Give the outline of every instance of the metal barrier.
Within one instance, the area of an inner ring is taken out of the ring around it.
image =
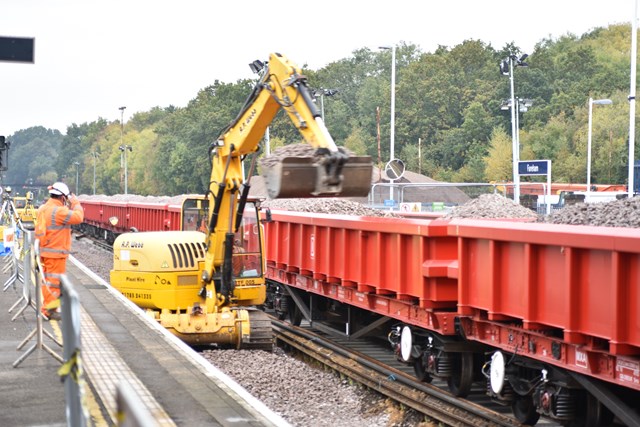
[[[66,274],[61,275],[60,283],[61,289],[61,310],[62,322],[61,327],[64,346],[50,332],[43,328],[43,317],[41,313],[41,287],[43,280],[42,267],[39,254],[39,239],[32,245],[33,232],[27,230],[24,235],[24,282],[23,289],[27,288],[23,295],[28,304],[23,309],[31,305],[30,293],[29,288],[33,285],[32,281],[35,276],[35,298],[36,328],[18,345],[17,350],[21,349],[33,336],[37,337],[36,342],[12,364],[14,368],[18,367],[27,357],[37,349],[44,349],[63,365],[58,371],[64,383],[66,408],[67,425],[74,427],[85,427],[89,418],[88,412],[84,403],[84,382],[80,351],[82,346],[80,337],[81,327],[80,321],[81,309],[78,295],[72,283]],[[47,336],[63,348],[63,358],[43,342],[43,335]],[[36,263],[31,263],[34,258]]]
[[[59,355],[43,342],[44,334],[62,348],[62,345],[50,332],[43,328],[43,317],[41,313],[41,284],[44,279],[41,273],[43,270],[40,260],[39,249],[39,240],[35,239],[34,254],[36,262],[35,279],[36,289],[35,287],[36,315],[36,326],[18,346],[17,350],[21,349],[36,335],[36,343],[34,344],[13,363],[13,367],[16,367],[37,349],[43,349],[58,361],[63,362],[63,358]]]
[[[117,401],[117,425],[120,427],[156,427],[157,424],[140,399],[129,384],[123,382],[117,385],[116,403]]]
[[[84,402],[84,375],[81,360],[81,309],[79,297],[67,275],[63,274],[61,278],[61,305],[64,364],[58,371],[65,386],[65,394],[67,425],[73,427],[85,427],[89,419],[89,415]]]
[[[11,273],[10,277],[4,285],[3,291],[19,282],[22,282],[22,294],[9,310],[10,313],[24,301],[24,304],[13,317],[12,322],[28,308],[32,307],[35,312],[36,326],[18,346],[16,350],[20,350],[35,336],[37,341],[23,353],[12,365],[15,369],[36,350],[43,349],[62,364],[58,373],[64,383],[67,425],[71,427],[84,427],[90,424],[90,417],[84,397],[86,384],[81,359],[81,308],[79,298],[72,282],[66,274],[61,275],[60,286],[62,343],[43,326],[44,317],[41,313],[42,303],[41,287],[44,283],[44,274],[39,252],[39,240],[34,239],[35,232],[23,228],[20,222],[12,221],[12,231],[19,230],[20,239],[14,239],[5,258],[4,273]],[[130,427],[152,427],[157,425],[154,420],[132,388],[126,384],[120,384],[116,391],[118,425]],[[44,335],[64,349],[62,357],[43,342]],[[6,217],[6,200],[0,212],[0,218]],[[35,300],[31,295],[35,288]]]
[[[16,241],[16,230],[22,229],[22,223],[15,213],[15,208],[11,199],[5,199],[0,210],[0,217],[5,227],[3,231],[2,256],[9,255],[5,257],[6,262],[2,272],[6,273],[11,270],[10,276],[3,286],[3,291],[5,291],[10,287],[16,283],[20,276],[18,258],[20,251],[18,249],[20,245]]]
[[[22,282],[22,293],[19,299],[9,308],[8,312],[11,313],[20,303],[24,301],[24,305],[16,313],[12,318],[11,321],[15,321],[19,315],[23,313],[25,309],[31,307],[35,310],[37,310],[35,301],[32,300],[31,295],[31,290],[34,286],[34,277],[32,267],[32,255],[31,251],[33,244],[34,231],[24,231],[22,234],[22,243],[20,252],[13,250],[11,251],[16,255],[11,258],[16,260],[16,266],[20,266],[19,258],[22,258],[22,275],[18,274],[17,279]]]

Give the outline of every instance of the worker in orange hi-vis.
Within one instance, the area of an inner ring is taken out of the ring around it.
[[[42,288],[43,301],[42,312],[47,319],[60,319],[59,307],[60,287],[60,276],[66,272],[66,261],[69,255],[71,246],[71,225],[83,223],[84,212],[82,207],[75,195],[71,194],[67,185],[61,182],[57,182],[48,187],[50,199],[38,209],[37,215],[35,236],[39,241],[39,248],[43,271],[44,282]]]

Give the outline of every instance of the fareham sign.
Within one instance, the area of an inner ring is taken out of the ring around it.
[[[531,160],[527,161],[518,161],[518,172],[520,176],[532,176],[545,175],[547,176],[546,195],[547,195],[546,200],[547,214],[551,213],[550,212],[550,206],[551,180],[551,160]]]
[[[551,160],[533,160],[531,161],[519,161],[518,167],[519,175],[523,176],[536,175],[551,175]]]

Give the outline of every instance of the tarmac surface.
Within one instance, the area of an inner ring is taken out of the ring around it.
[[[205,360],[196,352],[162,328],[100,278],[71,260],[67,264],[67,275],[79,296],[81,307],[81,361],[84,374],[81,378],[84,392],[83,407],[89,416],[87,425],[102,426],[118,425],[116,389],[119,384],[127,384],[149,416],[147,420],[151,426],[288,426],[286,422],[258,401],[240,386]],[[23,296],[23,285],[20,278],[11,284],[12,271],[10,255],[0,258],[0,265],[5,267],[0,277],[4,290],[0,295],[0,426],[67,426],[65,387],[57,371],[63,364],[46,350],[45,345],[62,358],[62,348],[54,340],[62,342],[61,321],[44,321],[43,327],[51,337],[45,333],[39,346],[36,332],[30,339],[30,332],[36,331],[36,312]],[[26,355],[31,346],[33,351]]]

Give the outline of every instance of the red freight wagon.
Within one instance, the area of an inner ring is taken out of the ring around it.
[[[603,339],[612,354],[627,354],[640,355],[640,230],[621,228],[519,223],[469,220],[454,220],[450,227],[451,234],[459,237],[460,252],[459,261],[459,305],[461,314],[475,314],[485,311],[488,320],[520,320],[524,328],[531,330],[557,328],[565,342],[588,345]]]
[[[472,383],[485,376],[489,395],[504,404],[510,404],[519,421],[534,425],[541,413],[563,423],[586,417],[606,423],[613,407],[617,416],[633,413],[640,387],[640,230],[530,223],[516,220],[426,220],[403,218],[382,218],[272,211],[272,221],[265,224],[268,306],[275,308],[276,314],[297,324],[304,317],[315,326],[326,330],[323,320],[333,325],[332,333],[361,336],[393,320],[388,337],[401,361],[413,365],[417,377],[426,382],[435,377],[446,380],[452,393],[462,397],[470,392]],[[596,378],[617,385],[617,390],[597,385]],[[616,402],[606,408],[603,402]]]
[[[180,221],[180,214],[181,206],[163,204],[133,203],[127,203],[127,224],[141,232],[152,231],[164,231],[175,230],[175,226],[179,227]]]
[[[445,323],[438,320],[438,308],[447,316],[457,308],[457,239],[447,236],[447,221],[368,217],[363,221],[360,217],[280,211],[272,211],[273,222],[266,223],[265,239],[268,277],[321,294],[341,294],[343,301],[401,320],[413,319],[416,324],[443,329],[442,333],[454,334],[453,322]]]
[[[180,229],[182,205],[178,204],[135,202],[118,201],[110,199],[99,198],[94,200],[85,198],[81,200],[85,213],[85,219],[81,227],[81,231],[106,240],[112,243],[119,234],[134,230],[142,232],[147,231],[157,231],[176,230]]]

